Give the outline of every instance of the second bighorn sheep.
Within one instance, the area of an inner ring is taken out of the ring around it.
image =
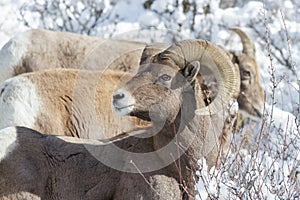
[[[0,176],[4,178],[0,180],[0,196],[12,195],[19,192],[30,192],[44,199],[56,198],[61,199],[189,199],[195,198],[194,183],[195,172],[198,168],[197,160],[201,157],[207,157],[209,166],[215,165],[217,161],[219,145],[218,137],[211,126],[220,121],[212,121],[211,118],[220,113],[231,98],[237,97],[239,88],[239,78],[238,71],[221,49],[209,42],[201,40],[190,40],[177,43],[161,53],[153,57],[153,63],[142,66],[137,74],[121,88],[114,93],[113,100],[115,110],[120,114],[130,114],[146,120],[152,119],[153,126],[143,129],[138,133],[132,133],[108,142],[101,143],[97,141],[46,135],[42,135],[32,130],[24,128],[7,128],[0,131],[1,140],[9,141],[6,145],[0,147]],[[197,76],[200,66],[199,62],[211,68],[218,78],[220,86],[220,91],[216,98],[209,106],[205,106],[201,89],[198,82]],[[91,152],[104,162],[116,163],[115,167],[120,168],[126,173],[119,171],[100,162],[91,156]],[[201,111],[202,115],[195,115],[196,110]]]
[[[231,28],[231,30],[235,32],[240,36],[243,46],[243,50],[241,54],[235,53],[231,53],[233,54],[232,59],[233,63],[235,63],[239,66],[241,81],[240,92],[238,97],[239,109],[245,113],[250,117],[254,118],[261,118],[262,116],[264,104],[264,92],[261,85],[260,78],[260,74],[259,67],[256,61],[255,52],[255,46],[251,39],[245,32],[238,28]]]

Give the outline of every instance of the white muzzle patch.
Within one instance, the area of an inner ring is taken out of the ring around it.
[[[118,89],[113,95],[113,100],[112,104],[113,108],[118,115],[126,115],[130,114],[130,112],[134,109],[135,101],[131,94],[127,91],[123,89]]]

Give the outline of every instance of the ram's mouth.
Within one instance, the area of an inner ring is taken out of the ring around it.
[[[134,104],[126,105],[127,106],[122,106],[115,104],[113,104],[113,107],[115,111],[118,115],[129,115],[134,108]]]
[[[119,107],[115,105],[114,106],[115,109],[119,111],[123,110],[124,109],[129,108],[130,110],[131,106],[133,109],[134,105],[135,104],[131,104],[131,105],[120,107]]]

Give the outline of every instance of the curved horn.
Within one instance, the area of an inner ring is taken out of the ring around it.
[[[151,43],[146,45],[143,51],[140,62],[140,65],[150,63],[153,61],[153,57],[157,54],[168,48],[170,45],[163,43]]]
[[[246,32],[245,32],[239,28],[237,27],[233,27],[231,28],[230,29],[230,30],[238,34],[241,40],[243,46],[243,50],[242,52],[247,55],[252,57],[255,58],[255,52],[256,52],[254,43],[252,41]]]
[[[205,40],[198,39],[196,40],[187,40],[176,43],[160,54],[159,58],[165,60],[165,59],[169,60],[174,63],[182,69],[190,63],[194,61],[200,61],[201,65],[207,66],[213,73],[217,80],[219,86],[219,90],[218,94],[216,98],[211,104],[206,107],[197,110],[196,113],[200,115],[208,115],[213,114],[224,109],[224,102],[226,106],[231,98],[237,98],[239,93],[240,83],[240,76],[238,67],[234,65],[224,51],[215,45]]]

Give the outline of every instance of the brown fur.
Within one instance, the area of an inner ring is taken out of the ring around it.
[[[59,68],[70,68],[79,69],[100,70],[109,69],[126,71],[135,73],[140,62],[141,55],[147,43],[133,41],[119,40],[105,39],[65,32],[53,31],[37,29],[32,29],[18,35],[3,47],[8,50],[3,52],[5,53],[9,52],[12,56],[15,52],[10,52],[10,45],[16,46],[17,49],[19,46],[26,49],[25,53],[20,57],[18,63],[13,66],[0,66],[13,69],[12,74],[2,75],[3,77],[9,78],[24,73],[48,69]],[[13,56],[10,57],[12,58],[6,57],[6,62],[10,62],[10,59],[17,59]],[[26,43],[28,39],[30,43]],[[27,38],[25,42],[24,37]]]
[[[57,68],[64,68],[83,69],[99,71],[108,69],[115,70],[119,70],[127,72],[136,72],[140,63],[148,62],[148,60],[140,60],[143,52],[150,56],[166,48],[169,45],[157,43],[147,45],[147,43],[123,40],[105,39],[66,32],[53,31],[36,29],[33,29],[19,34],[11,39],[0,51],[0,57],[2,61],[0,64],[1,71],[0,82],[17,75],[25,73]],[[23,52],[15,56],[17,49],[21,49]],[[144,48],[148,45],[147,49]]]
[[[73,136],[75,137],[100,139],[109,138],[118,134],[143,126],[148,126],[150,122],[144,122],[133,117],[117,116],[112,109],[112,96],[113,92],[118,86],[126,81],[133,75],[118,71],[112,71],[108,70],[103,72],[71,69],[54,69],[43,71],[24,74],[20,77],[29,79],[35,86],[41,105],[38,116],[32,128],[40,132],[49,134]],[[16,122],[13,124],[21,124]],[[19,113],[13,113],[16,115]]]

